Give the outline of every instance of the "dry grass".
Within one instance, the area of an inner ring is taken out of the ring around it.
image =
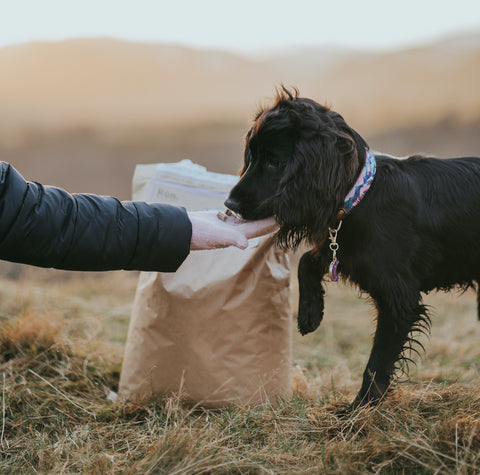
[[[106,396],[117,388],[123,348],[136,281],[136,274],[120,273],[80,276],[63,273],[33,273],[21,276],[20,280],[0,279],[0,344],[2,351],[0,382],[2,397],[0,473],[163,473],[167,474],[202,473],[463,473],[480,473],[480,355],[478,351],[480,332],[473,295],[434,295],[426,299],[434,307],[432,339],[424,338],[427,349],[424,361],[411,371],[410,381],[403,384],[378,408],[359,410],[346,419],[336,418],[334,409],[354,397],[369,350],[373,324],[373,313],[367,301],[358,299],[355,292],[340,285],[329,288],[325,321],[317,332],[307,337],[294,336],[294,360],[303,370],[305,379],[298,394],[290,400],[256,407],[229,407],[217,411],[187,408],[176,395],[140,406],[116,406]]]

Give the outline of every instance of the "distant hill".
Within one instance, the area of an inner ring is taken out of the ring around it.
[[[193,49],[175,45],[134,43],[107,39],[83,39],[49,43],[34,43],[0,48],[0,123],[3,127],[32,125],[44,128],[82,126],[102,127],[196,123],[215,121],[247,122],[260,103],[273,94],[274,86],[283,83],[299,87],[302,94],[332,105],[360,129],[374,131],[396,128],[408,124],[425,124],[451,116],[464,120],[480,117],[480,34],[471,34],[412,49],[383,53],[377,53],[330,48],[313,48],[294,50],[261,59],[248,58],[225,52]]]
[[[480,33],[457,37],[412,49],[379,53],[326,47],[287,50],[261,58],[245,57],[226,52],[194,49],[175,45],[134,43],[107,39],[82,39],[49,43],[34,43],[0,48],[0,159],[12,162],[27,178],[66,188],[70,191],[112,194],[124,199],[129,199],[134,168],[137,163],[166,162],[189,158],[217,172],[235,173],[240,167],[245,132],[258,106],[270,98],[278,84],[298,87],[303,95],[331,105],[376,148],[395,154],[423,152],[445,156],[464,153],[480,155]]]

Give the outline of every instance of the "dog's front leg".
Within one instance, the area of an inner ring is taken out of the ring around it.
[[[406,349],[412,349],[412,345],[415,341],[410,336],[411,330],[420,330],[428,327],[429,319],[425,307],[421,302],[420,293],[416,290],[406,290],[400,282],[392,292],[384,292],[376,296],[372,295],[375,301],[378,310],[377,325],[373,346],[367,366],[364,372],[362,386],[350,409],[363,405],[374,404],[380,401],[388,390],[396,364],[403,356],[406,363],[409,359],[401,353]]]
[[[322,284],[322,280],[325,273],[324,267],[321,263],[321,260],[310,251],[301,256],[298,268],[299,293],[298,324],[298,329],[302,335],[312,332],[317,328],[323,319],[324,305],[324,289]]]

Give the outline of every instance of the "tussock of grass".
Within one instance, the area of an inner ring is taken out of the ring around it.
[[[37,356],[52,349],[58,340],[61,329],[61,322],[50,314],[37,315],[35,312],[28,311],[13,319],[4,323],[0,330],[0,354],[2,359],[5,360],[16,357],[24,357],[30,354]]]
[[[307,338],[295,337],[295,359],[302,369],[296,394],[292,399],[254,407],[233,406],[214,411],[188,407],[178,395],[167,395],[162,399],[142,404],[115,405],[107,400],[107,394],[117,389],[124,339],[136,282],[135,275],[121,273],[99,277],[86,277],[65,281],[53,279],[42,284],[35,280],[22,280],[23,294],[16,291],[20,282],[2,281],[0,344],[2,351],[0,370],[1,404],[0,473],[97,473],[101,474],[270,473],[333,473],[480,473],[480,385],[474,296],[468,297],[459,316],[454,297],[438,297],[437,314],[427,355],[412,373],[410,382],[399,386],[380,407],[358,410],[341,420],[334,412],[353,398],[368,351],[372,329],[370,308],[346,289],[331,288],[326,318],[319,331]],[[118,332],[118,325],[125,330],[122,338]],[[449,322],[453,312],[457,324]],[[450,352],[452,346],[463,351]]]

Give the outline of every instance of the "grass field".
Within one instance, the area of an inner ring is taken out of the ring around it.
[[[195,473],[429,473],[480,473],[480,324],[477,320],[474,294],[439,294],[428,296],[425,301],[433,307],[432,338],[421,338],[427,351],[422,361],[410,371],[410,377],[379,408],[358,410],[346,419],[336,418],[334,410],[354,398],[369,351],[374,324],[373,308],[353,290],[340,284],[331,285],[328,290],[325,320],[318,331],[306,337],[294,336],[294,360],[304,373],[295,396],[274,406],[230,407],[218,411],[188,408],[174,395],[140,406],[130,405],[118,406],[108,400],[108,394],[117,389],[123,349],[137,277],[136,273],[78,274],[37,270],[20,273],[10,272],[0,279],[0,345],[1,351],[0,382],[2,398],[0,473],[159,473],[172,474]]]

